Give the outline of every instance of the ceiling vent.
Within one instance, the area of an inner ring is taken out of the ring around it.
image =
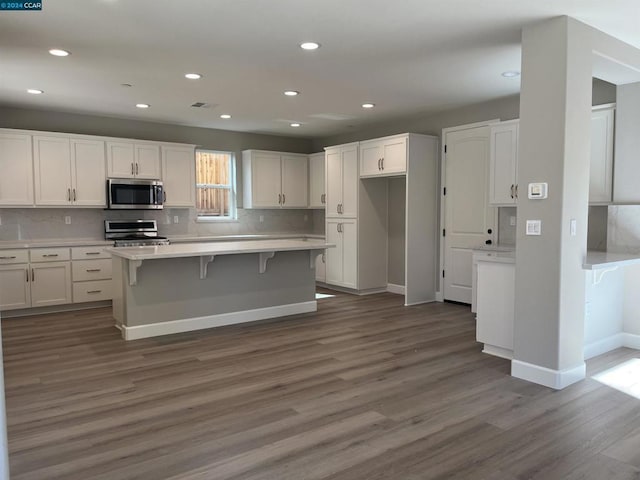
[[[196,102],[192,104],[191,107],[198,108],[210,108],[211,106],[212,105],[207,103],[201,102]]]

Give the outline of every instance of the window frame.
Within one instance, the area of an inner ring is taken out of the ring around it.
[[[208,215],[199,213],[196,200],[196,223],[237,223],[237,192],[236,169],[236,160],[235,152],[209,149],[196,149],[194,159],[196,170],[195,186],[196,196],[198,191],[199,185],[204,185],[210,188],[228,188],[229,192],[229,216],[220,216]],[[197,176],[198,174],[197,162],[198,162],[197,156],[199,152],[203,153],[220,154],[229,155],[229,173],[230,185],[218,184],[199,184]]]

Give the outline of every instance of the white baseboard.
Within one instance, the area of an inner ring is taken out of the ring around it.
[[[513,350],[511,350],[487,344],[484,345],[482,352],[485,353],[510,360],[513,358]]]
[[[235,312],[163,322],[137,326],[128,326],[122,325],[122,332],[124,340],[132,340],[191,331],[267,319],[317,311],[317,301],[311,301]]]
[[[629,348],[636,349],[640,350],[640,335],[632,334],[628,333],[624,333],[622,334],[623,338],[623,344],[622,346]]]
[[[443,292],[439,291],[438,290],[435,294],[435,301],[440,302],[444,302]]]
[[[554,370],[517,360],[512,360],[511,369],[511,375],[518,378],[555,389],[560,390],[585,378],[586,374],[586,364],[583,362],[579,365],[570,369],[562,370]]]
[[[405,295],[405,287],[404,285],[400,285],[394,284],[389,283],[388,285],[387,283],[387,292],[395,294],[404,295]]]
[[[27,316],[76,311],[108,307],[112,306],[112,300],[104,300],[102,301],[88,302],[40,307],[35,307],[22,309],[8,310],[2,312],[2,317],[3,319]]]

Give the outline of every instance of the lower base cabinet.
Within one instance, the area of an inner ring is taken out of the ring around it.
[[[316,257],[315,270],[316,275],[315,276],[316,281],[326,283],[326,252],[324,252]]]
[[[39,307],[72,303],[71,284],[71,267],[70,262],[51,262],[53,263],[31,264],[31,307]]]
[[[8,310],[26,308],[31,307],[31,283],[28,281],[30,277],[30,273],[28,265],[2,265],[0,268],[0,310]]]
[[[354,219],[328,219],[326,223],[326,237],[327,243],[335,244],[337,247],[327,249],[326,254],[326,283],[348,288],[357,289],[357,221]]]

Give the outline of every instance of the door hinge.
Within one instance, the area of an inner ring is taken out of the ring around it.
[[[445,143],[444,148],[444,152],[446,155],[447,151],[447,146]]]
[[[445,270],[443,270],[442,273],[442,277],[445,278]]]
[[[447,190],[445,186],[443,189],[443,196],[447,196],[446,195]]]
[[[445,237],[446,235],[446,229],[443,229],[443,231],[442,236]]]

